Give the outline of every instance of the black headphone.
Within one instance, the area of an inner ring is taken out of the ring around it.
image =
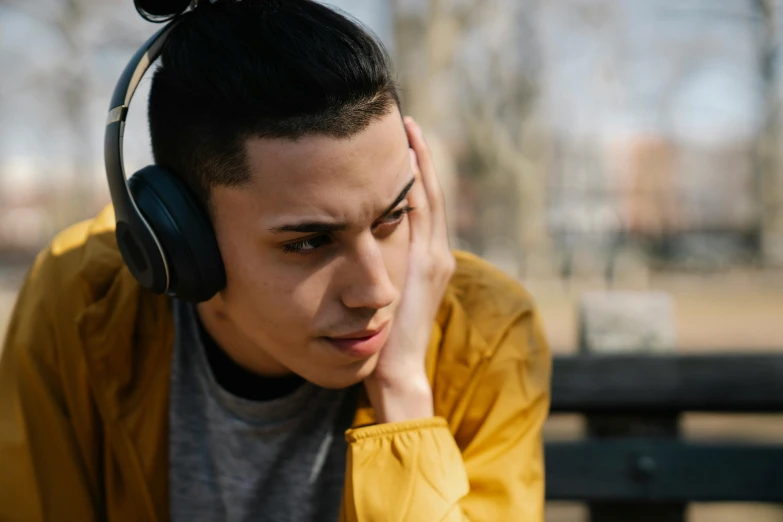
[[[130,101],[143,75],[160,54],[171,31],[180,19],[176,18],[151,37],[134,55],[126,66],[115,87],[111,100],[105,134],[104,152],[107,177],[116,220],[116,239],[124,261],[141,286],[153,292],[196,302],[206,301],[225,287],[226,279],[224,266],[210,219],[204,207],[187,185],[173,173],[157,165],[146,166],[126,181],[123,163],[123,134]]]

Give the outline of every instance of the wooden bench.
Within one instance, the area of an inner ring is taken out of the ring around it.
[[[783,354],[737,355],[582,355],[558,357],[554,359],[551,413],[577,413],[586,415],[587,438],[579,441],[545,443],[547,499],[584,502],[588,504],[592,522],[647,521],[673,522],[684,521],[687,502],[750,502],[783,503],[783,432],[779,444],[756,444],[745,442],[707,442],[685,441],[680,438],[679,419],[683,412],[783,414]]]

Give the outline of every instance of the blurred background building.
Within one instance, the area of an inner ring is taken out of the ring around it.
[[[783,165],[781,161],[781,27],[783,8],[779,0],[337,0],[329,2],[356,16],[382,37],[396,62],[405,110],[423,124],[448,198],[453,245],[477,253],[524,282],[538,300],[553,348],[560,353],[573,351],[577,343],[575,299],[585,290],[612,288],[668,291],[676,301],[679,350],[783,350]],[[0,225],[0,336],[18,285],[33,256],[61,227],[93,215],[109,201],[102,160],[102,131],[111,88],[129,56],[155,28],[137,15],[130,0],[0,0]],[[126,163],[129,173],[151,162],[146,126],[146,83],[141,84],[126,133]],[[783,520],[781,509],[702,507],[693,511],[694,520]],[[748,419],[743,437],[783,437],[780,419]],[[726,425],[711,417],[693,421],[695,433]],[[579,511],[557,516],[551,520],[581,520]]]

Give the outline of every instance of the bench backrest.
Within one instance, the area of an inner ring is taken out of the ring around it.
[[[685,412],[755,413],[783,414],[783,353],[740,355],[584,355],[557,357],[554,362],[551,413],[578,413],[587,415],[588,438],[578,442],[546,442],[546,475],[548,500],[587,501],[594,521],[630,519],[683,520],[685,502],[751,501],[783,503],[783,432],[780,444],[750,444],[746,442],[708,442],[686,441],[679,438],[679,416]]]

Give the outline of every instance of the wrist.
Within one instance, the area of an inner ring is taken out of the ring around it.
[[[434,416],[432,390],[426,375],[420,375],[414,376],[409,374],[406,376],[398,379],[370,377],[365,380],[365,386],[371,404],[374,410],[377,423],[384,423],[399,422],[423,418],[429,418]]]

